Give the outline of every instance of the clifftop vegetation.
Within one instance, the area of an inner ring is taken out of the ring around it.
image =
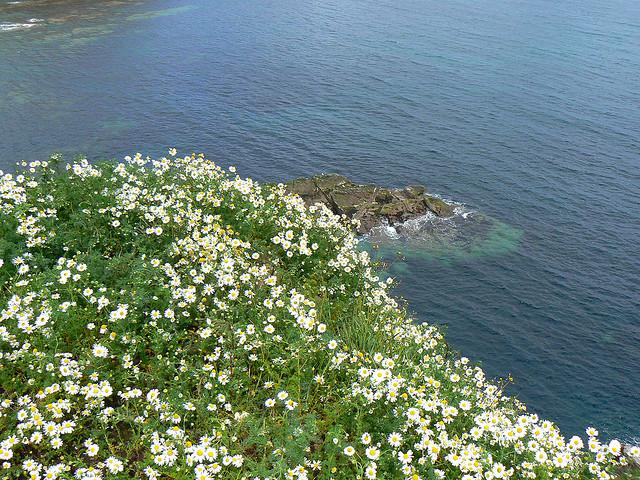
[[[389,294],[390,280],[382,280],[347,223],[320,204],[308,208],[298,196],[288,194],[284,186],[264,186],[220,167],[200,155],[177,157],[173,149],[168,157],[154,160],[137,155],[123,162],[92,165],[82,159],[63,167],[61,157],[22,165],[17,175],[0,174],[0,474],[3,478],[291,479],[562,479],[610,478],[640,452],[637,448],[623,454],[620,442],[600,443],[596,429],[587,429],[588,439],[565,439],[553,423],[539,418],[486,377],[481,368],[451,352],[437,327],[415,324]]]

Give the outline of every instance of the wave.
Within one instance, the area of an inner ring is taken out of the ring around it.
[[[455,229],[462,225],[465,221],[472,221],[477,212],[468,208],[463,204],[445,200],[450,204],[455,206],[453,215],[447,218],[438,216],[431,212],[427,212],[423,215],[392,226],[387,224],[378,227],[374,227],[369,234],[364,237],[368,240],[382,240],[386,237],[395,240],[403,238],[409,239],[431,234],[439,232],[443,234],[448,230]]]
[[[7,32],[21,30],[25,30],[37,26],[37,23],[34,22],[30,23],[0,23],[0,32]]]
[[[431,212],[397,225],[383,225],[375,228],[368,234],[363,237],[364,243],[374,247],[378,257],[396,256],[399,250],[405,256],[417,256],[450,261],[511,253],[518,248],[523,232],[519,229],[470,208],[463,204],[455,203],[454,215],[447,218],[439,217]]]

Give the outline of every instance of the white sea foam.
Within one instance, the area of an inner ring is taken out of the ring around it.
[[[28,29],[37,25],[36,23],[0,23],[0,32],[4,32],[20,30]]]
[[[401,237],[395,227],[390,225],[385,225],[387,226],[382,227],[386,235],[391,238],[395,238],[396,239]]]
[[[456,239],[465,233],[467,225],[472,227],[475,222],[482,219],[477,217],[477,212],[468,208],[463,204],[446,200],[449,204],[454,205],[453,215],[449,217],[440,217],[429,211],[422,215],[393,226],[385,224],[374,228],[364,237],[369,240],[383,242],[403,239],[412,241]]]

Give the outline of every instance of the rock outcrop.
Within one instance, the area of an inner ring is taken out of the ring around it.
[[[323,202],[335,213],[359,220],[358,234],[363,234],[380,225],[395,225],[423,215],[430,211],[441,217],[447,217],[453,215],[454,210],[453,206],[436,197],[428,195],[424,186],[419,185],[393,189],[372,185],[355,184],[346,177],[335,174],[328,174],[304,178],[300,178],[287,183],[287,190],[292,193],[296,193],[309,205],[319,202]]]

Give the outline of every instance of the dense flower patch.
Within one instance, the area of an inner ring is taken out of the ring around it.
[[[608,478],[640,451],[622,452],[619,442],[600,443],[596,429],[588,429],[587,446],[577,436],[566,441],[553,423],[539,419],[465,358],[450,352],[437,327],[414,324],[387,291],[391,282],[380,278],[346,222],[320,204],[307,209],[298,197],[287,195],[283,186],[262,186],[197,155],[180,158],[173,149],[168,157],[154,160],[137,155],[122,163],[91,165],[84,159],[62,168],[58,157],[22,165],[17,175],[0,174],[0,475],[5,478],[283,479],[395,479]]]

